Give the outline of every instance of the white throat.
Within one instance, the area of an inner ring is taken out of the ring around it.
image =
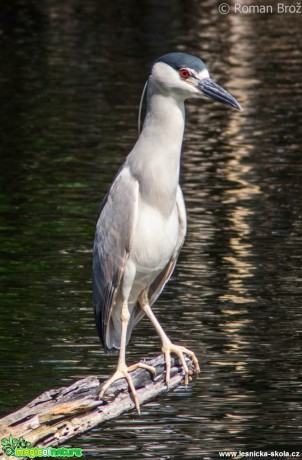
[[[143,200],[152,205],[158,207],[160,211],[166,215],[171,213],[175,205],[177,188],[179,180],[180,157],[184,130],[185,118],[184,102],[183,99],[177,99],[174,94],[163,94],[150,79],[149,81],[147,91],[147,111],[142,131],[138,140],[127,159],[131,172],[139,182],[141,196]]]

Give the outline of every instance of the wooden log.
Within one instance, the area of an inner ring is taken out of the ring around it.
[[[22,408],[0,419],[0,441],[4,438],[8,439],[10,435],[18,440],[21,436],[33,446],[44,447],[56,447],[65,443],[69,440],[103,423],[118,417],[125,413],[136,409],[125,379],[121,379],[113,383],[107,391],[104,400],[99,400],[98,396],[105,381],[101,384],[97,377],[91,376],[73,383],[71,386],[48,390]],[[173,390],[182,383],[184,375],[183,370],[178,358],[172,358],[171,367],[171,379],[169,387],[165,384],[165,363],[163,354],[153,359],[144,362],[156,368],[156,377],[152,376],[147,370],[139,368],[131,373],[141,406]],[[191,374],[193,373],[193,364],[190,358],[186,356],[187,364]]]

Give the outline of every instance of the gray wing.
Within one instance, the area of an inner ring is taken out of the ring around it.
[[[112,312],[113,303],[123,275],[125,264],[129,254],[129,248],[136,212],[138,200],[138,183],[131,175],[130,171],[127,167],[123,167],[118,174],[109,191],[102,202],[96,226],[93,253],[93,301],[94,311],[98,333],[102,344],[108,352],[111,347],[106,340],[107,332]]]
[[[155,302],[163,290],[165,285],[170,278],[174,269],[181,249],[185,239],[187,226],[186,211],[183,195],[180,186],[178,186],[176,199],[176,203],[178,211],[179,227],[179,231],[178,238],[174,253],[170,260],[167,264],[163,270],[156,278],[151,285],[148,292],[150,306],[155,303]],[[134,326],[143,318],[144,314],[137,304],[135,320],[134,321]]]

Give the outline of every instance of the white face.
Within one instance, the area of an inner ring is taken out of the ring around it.
[[[202,97],[202,93],[198,87],[198,83],[205,78],[210,78],[209,71],[205,68],[198,72],[193,69],[186,67],[177,70],[162,62],[158,62],[153,66],[150,78],[153,83],[159,90],[162,88],[165,93],[173,93],[174,97],[177,96],[182,99],[186,99],[192,97]]]

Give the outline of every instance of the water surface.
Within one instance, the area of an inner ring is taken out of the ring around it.
[[[302,321],[301,307],[302,207],[301,111],[302,107],[301,74],[301,18],[298,14],[220,15],[214,1],[139,2],[53,1],[15,1],[2,4],[0,45],[1,231],[1,293],[0,314],[1,374],[0,395],[2,415],[19,407],[49,388],[63,386],[91,374],[107,377],[113,372],[117,357],[104,355],[99,346],[91,306],[91,249],[98,206],[116,171],[137,138],[136,121],[140,95],[151,62],[160,55],[173,50],[182,50],[201,56],[209,66],[213,78],[233,93],[245,110],[239,113],[211,101],[188,101],[187,122],[183,152],[181,180],[188,211],[188,236],[173,277],[154,307],[155,312],[172,339],[193,349],[199,357],[203,373],[187,389],[183,388],[142,408],[142,415],[130,414],[72,441],[70,445],[84,448],[84,456],[108,459],[129,458],[133,459],[216,458],[221,450],[286,449],[292,451],[301,445],[301,343]],[[159,354],[160,343],[148,321],[144,320],[134,333],[128,351],[129,362]]]

